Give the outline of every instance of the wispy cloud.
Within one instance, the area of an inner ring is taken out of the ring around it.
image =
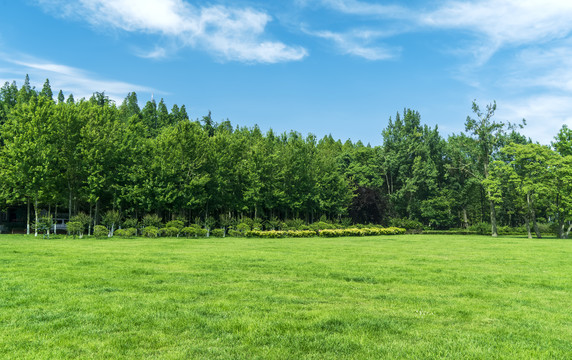
[[[404,31],[411,32],[461,30],[473,35],[475,39],[457,50],[459,53],[470,54],[477,60],[477,65],[484,65],[496,52],[504,47],[525,45],[554,40],[568,36],[572,30],[572,2],[567,1],[549,0],[477,0],[469,1],[449,0],[433,8],[415,9],[394,5],[383,5],[357,0],[318,0],[319,4],[348,15],[364,17],[377,17],[386,20],[395,20],[402,24]]]
[[[374,4],[362,1],[354,0],[320,0],[321,4],[346,14],[358,15],[390,17],[394,18],[399,17],[406,17],[411,12],[402,6],[390,5]]]
[[[566,36],[572,29],[572,23],[570,19],[572,15],[572,3],[567,1],[525,0],[482,0],[480,1],[449,1],[436,10],[420,15],[421,23],[427,25],[439,28],[445,28],[466,29],[486,37],[491,44],[497,46],[511,44],[517,45],[549,40]]]
[[[104,92],[113,100],[120,103],[128,93],[133,91],[151,93],[160,93],[160,91],[144,86],[115,80],[101,79],[96,75],[84,70],[60,64],[56,64],[45,60],[24,55],[20,55],[15,58],[14,54],[8,55],[0,53],[0,64],[5,64],[4,71],[0,71],[0,76],[5,77],[1,82],[14,80],[14,76],[21,76],[21,74],[29,74],[32,82],[37,88],[41,88],[44,80],[48,77],[52,88],[55,92],[61,89],[67,94],[73,93],[75,98],[90,97],[94,91]]]
[[[264,12],[249,8],[233,8],[217,5],[205,7],[196,7],[183,0],[86,0],[71,3],[63,0],[37,0],[44,8],[68,18],[82,19],[97,27],[104,26],[126,31],[160,35],[176,39],[181,45],[205,50],[224,60],[250,62],[273,63],[300,60],[308,54],[305,48],[298,46],[290,46],[278,41],[265,39],[265,28],[272,18]],[[156,56],[162,54],[151,52],[147,56]]]
[[[550,144],[561,127],[565,124],[572,128],[572,96],[542,94],[530,96],[516,100],[500,100],[496,117],[501,120],[515,122],[523,118],[527,120],[527,125],[520,132],[536,141],[545,144]]]
[[[346,33],[338,33],[330,31],[306,31],[306,33],[314,36],[332,41],[335,45],[342,53],[361,57],[371,61],[380,60],[386,60],[395,58],[400,55],[400,49],[391,49],[377,45],[376,46],[376,41],[385,35],[380,32],[365,30],[354,30]]]

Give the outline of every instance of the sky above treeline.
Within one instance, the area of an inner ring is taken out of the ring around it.
[[[528,125],[521,131],[539,143],[549,144],[563,124],[572,125],[572,1],[541,0],[405,1],[339,0],[232,1],[144,0],[0,0],[0,82],[16,80],[19,87],[27,73],[38,90],[48,77],[55,92],[73,93],[76,99],[103,91],[119,104],[131,90],[137,93],[141,107],[153,96],[157,101],[163,97],[169,109],[173,104],[185,105],[192,120],[211,112],[215,121],[229,120],[235,125],[250,127],[257,123],[264,132],[270,128],[278,132],[293,130],[321,137],[330,133],[335,138],[379,145],[389,118],[407,107],[419,111],[423,123],[438,127],[443,136],[462,132],[474,99],[483,108],[493,101],[497,102],[496,120],[517,123],[525,118]]]

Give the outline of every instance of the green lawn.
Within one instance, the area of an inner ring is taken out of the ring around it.
[[[97,358],[166,359],[290,359],[395,358],[418,359],[442,358],[461,359],[566,359],[572,357],[572,241],[555,239],[529,240],[523,237],[492,238],[476,236],[407,235],[365,238],[305,239],[209,239],[45,240],[19,235],[1,235],[0,240],[0,358],[21,359]]]

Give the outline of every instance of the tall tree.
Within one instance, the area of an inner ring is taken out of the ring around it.
[[[52,100],[53,100],[53,93],[50,84],[49,79],[46,79],[42,89],[39,94],[40,96],[44,96],[49,99]]]
[[[474,100],[473,101],[472,108],[474,115],[476,115],[476,120],[468,116],[465,123],[465,129],[472,138],[477,143],[476,152],[476,160],[480,167],[480,172],[472,174],[478,176],[481,181],[489,178],[489,166],[493,154],[499,149],[499,145],[501,138],[505,135],[507,127],[510,128],[510,124],[506,124],[502,122],[497,122],[492,119],[496,110],[496,102],[487,105],[484,113]],[[496,211],[494,198],[492,192],[487,190],[490,212],[491,234],[494,237],[498,236]]]

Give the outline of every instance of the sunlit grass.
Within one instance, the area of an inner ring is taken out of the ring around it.
[[[405,235],[366,238],[258,239],[75,239],[42,240],[31,237],[0,235],[0,358],[23,359],[96,358],[100,359],[127,358],[303,359],[378,358],[504,358],[509,359],[570,358],[572,351],[572,241],[554,239],[498,238],[471,236]]]

